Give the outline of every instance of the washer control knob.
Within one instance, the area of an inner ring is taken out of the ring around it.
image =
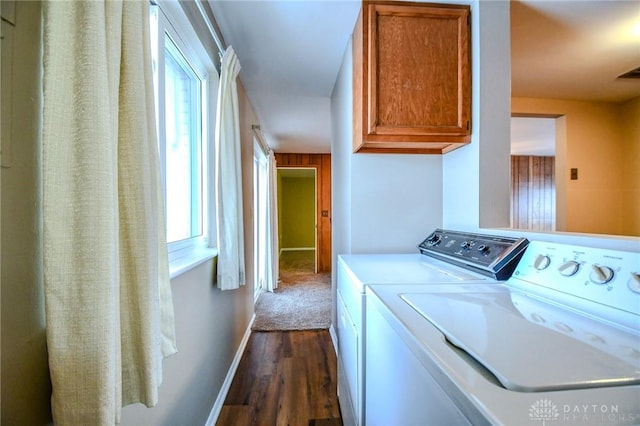
[[[546,269],[549,265],[550,264],[550,260],[549,256],[545,255],[538,255],[535,260],[534,263],[534,268],[537,270],[542,270]]]
[[[576,261],[572,260],[563,263],[558,269],[559,273],[564,276],[569,277],[575,275],[578,271],[580,267],[580,263]]]
[[[614,276],[614,271],[610,267],[593,264],[592,269],[590,276],[591,281],[597,284],[605,284],[612,280]]]
[[[487,253],[489,251],[489,247],[483,244],[482,244],[478,246],[477,249],[480,253]]]
[[[628,283],[628,287],[633,291],[637,293],[640,293],[640,274],[635,272],[632,272]]]
[[[471,245],[472,244],[468,241],[463,241],[465,242],[461,243],[461,248],[465,249],[469,249]]]
[[[434,246],[438,245],[441,241],[442,239],[441,235],[437,234],[435,234],[431,236],[427,241],[429,245]]]

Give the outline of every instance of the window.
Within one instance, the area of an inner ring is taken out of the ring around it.
[[[209,137],[215,124],[214,112],[217,87],[217,74],[213,69],[212,63],[191,25],[177,2],[163,2],[158,5],[151,6],[151,32],[158,141],[165,206],[166,228],[169,256],[171,264],[189,257],[195,252],[209,246],[209,241],[214,242],[212,194],[213,185],[209,185],[213,148],[209,149]]]
[[[203,81],[194,71],[169,36],[165,36],[164,58],[164,122],[165,128],[164,147],[166,180],[165,184],[166,202],[167,241],[171,243],[197,237],[202,235],[202,144],[202,97]]]

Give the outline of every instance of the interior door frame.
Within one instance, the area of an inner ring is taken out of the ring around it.
[[[315,213],[314,220],[314,230],[313,228],[314,236],[314,249],[315,253],[314,266],[314,273],[318,273],[319,268],[318,267],[319,260],[318,251],[319,253],[318,242],[319,238],[318,233],[318,218],[317,214],[318,208],[318,187],[319,189],[318,180],[318,175],[319,171],[317,167],[307,166],[287,166],[283,167],[277,166],[276,168],[278,172],[281,170],[313,170],[314,187],[314,191],[313,200]],[[278,193],[280,190],[280,177],[278,174]],[[281,212],[279,210],[278,215],[280,220]]]
[[[316,272],[321,273],[331,272],[332,268],[331,251],[331,159],[330,154],[306,154],[284,153],[275,153],[276,163],[277,168],[316,168],[316,221]]]

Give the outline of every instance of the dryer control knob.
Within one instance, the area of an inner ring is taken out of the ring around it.
[[[535,260],[534,263],[534,268],[537,270],[542,270],[546,269],[549,265],[550,264],[550,260],[549,256],[545,255],[538,255]]]
[[[561,275],[569,277],[575,275],[578,271],[580,267],[580,263],[576,261],[570,260],[572,261],[567,261],[562,264],[558,269]]]
[[[592,264],[592,270],[590,276],[591,281],[597,284],[605,284],[612,280],[614,276],[614,271],[610,268],[606,266],[601,266],[596,264]]]
[[[640,274],[634,272],[632,273],[628,283],[628,287],[633,291],[637,293],[640,293]]]

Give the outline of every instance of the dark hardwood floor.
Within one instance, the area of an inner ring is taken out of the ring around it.
[[[307,330],[303,331],[268,332],[252,332],[217,422],[219,426],[231,425],[236,426],[253,425],[329,426],[342,425],[336,390],[337,386],[337,376],[336,357],[328,330]]]

